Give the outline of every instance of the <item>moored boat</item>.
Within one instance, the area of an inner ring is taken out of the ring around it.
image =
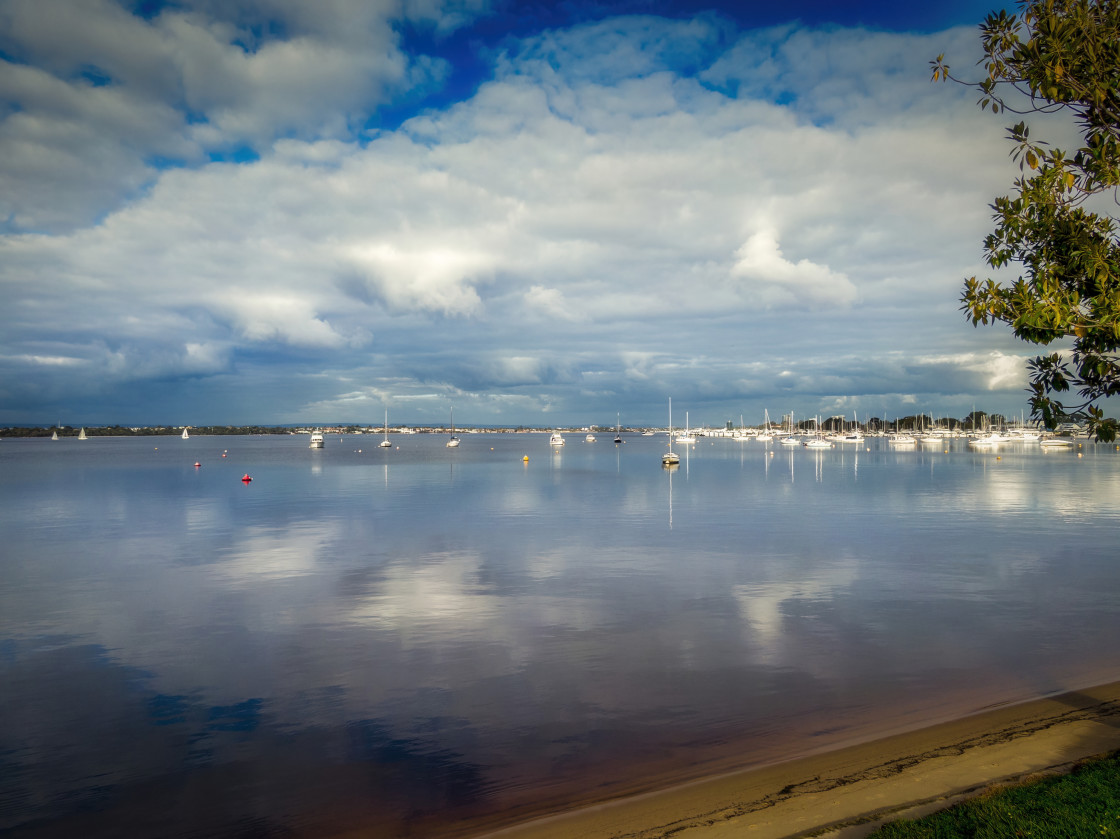
[[[385,412],[384,439],[379,443],[379,447],[386,448],[391,448],[392,444],[388,437],[387,414],[387,409]]]
[[[446,442],[446,447],[451,448],[457,448],[460,444],[460,439],[456,436],[453,415],[453,407],[450,412],[451,420],[451,438]]]
[[[1073,446],[1073,441],[1067,438],[1050,437],[1039,440],[1039,445],[1043,450],[1052,449],[1058,449],[1069,448]]]
[[[670,467],[679,466],[679,457],[676,453],[672,451],[673,434],[672,429],[672,420],[671,397],[669,400],[669,415],[668,438],[668,451],[663,454],[661,461],[663,466]]]

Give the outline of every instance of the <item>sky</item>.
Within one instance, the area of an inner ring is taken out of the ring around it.
[[[414,0],[0,0],[0,425],[368,423],[438,424],[477,425],[573,426],[666,423],[669,397],[693,425],[758,424],[764,416],[963,416],[975,408],[1017,417],[1026,406],[1026,360],[1039,352],[1000,327],[974,328],[958,309],[964,277],[990,274],[981,257],[994,197],[1008,193],[1015,175],[1004,118],[979,110],[973,90],[930,82],[929,61],[942,52],[965,75],[980,57],[977,24],[998,4],[960,0],[930,4],[796,0],[789,2]]]

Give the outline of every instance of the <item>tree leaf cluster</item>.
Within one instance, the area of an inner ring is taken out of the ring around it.
[[[1043,347],[1068,340],[1068,348],[1037,357],[1029,363],[1031,415],[1051,428],[1064,421],[1086,422],[1092,435],[1105,442],[1116,439],[1117,420],[1105,418],[1097,403],[1120,392],[1120,248],[1115,217],[1101,208],[1116,208],[1120,181],[1120,0],[1019,0],[1017,15],[1002,11],[988,15],[980,30],[984,54],[981,79],[967,82],[952,75],[943,55],[931,62],[933,81],[953,81],[979,90],[978,106],[996,113],[1065,113],[1075,121],[1082,145],[1071,153],[1032,138],[1025,120],[1007,129],[1020,172],[1011,195],[997,198],[991,206],[995,228],[984,242],[985,262],[995,270],[1017,265],[1021,273],[1014,282],[967,278],[960,301],[962,310],[973,325],[1003,322],[1018,338]],[[1072,404],[1065,394],[1078,394]]]

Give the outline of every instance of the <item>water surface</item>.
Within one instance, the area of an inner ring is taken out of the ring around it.
[[[461,448],[448,451],[439,435],[393,435],[394,449],[379,449],[379,436],[329,436],[323,451],[308,450],[306,437],[3,440],[0,451],[0,828],[15,835],[328,835],[361,828],[370,836],[433,835],[495,813],[510,815],[732,766],[765,763],[1010,702],[1120,677],[1120,571],[1115,544],[1120,511],[1120,453],[1101,445],[1048,454],[1023,445],[976,453],[961,443],[895,452],[877,441],[819,452],[718,439],[681,447],[682,465],[671,473],[659,467],[664,439],[628,435],[621,446],[571,435],[562,451],[550,451],[547,435],[464,435]]]

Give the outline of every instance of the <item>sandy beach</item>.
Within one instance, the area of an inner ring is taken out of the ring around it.
[[[994,785],[1019,781],[1038,775],[1066,771],[1079,760],[1120,749],[1120,681],[1016,705],[994,708],[962,719],[771,766],[692,781],[660,791],[605,802],[482,834],[501,839],[629,838],[724,839],[730,837],[771,838],[801,836],[821,836],[845,839],[867,835],[883,822],[903,816],[912,817],[940,809]]]

